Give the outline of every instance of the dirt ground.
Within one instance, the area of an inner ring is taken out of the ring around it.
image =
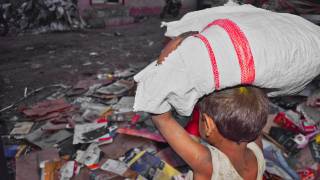
[[[54,33],[40,34],[36,35],[32,34],[27,34],[16,36],[12,36],[0,37],[0,109],[7,106],[23,97],[25,88],[27,88],[29,92],[40,87],[58,83],[71,85],[80,79],[89,76],[95,75],[101,68],[108,68],[112,69],[126,67],[130,64],[153,61],[158,55],[163,45],[163,34],[164,30],[160,28],[160,20],[156,18],[150,18],[145,21],[125,26],[111,27],[104,29],[94,29],[75,32]],[[96,53],[91,56],[90,53]]]

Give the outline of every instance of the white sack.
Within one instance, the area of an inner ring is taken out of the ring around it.
[[[229,19],[238,25],[248,40],[254,60],[255,74],[255,80],[252,84],[264,88],[271,88],[270,96],[282,95],[295,93],[303,89],[314,77],[320,73],[320,28],[308,21],[298,16],[284,13],[277,13],[257,8],[250,5],[244,5],[240,6],[225,6],[207,9],[190,13],[186,15],[180,20],[166,24],[167,28],[166,36],[175,36],[188,31],[200,31],[208,24],[217,19]],[[212,93],[215,89],[211,63],[206,47],[200,39],[195,37],[189,37],[173,52],[167,57],[162,65],[156,66],[156,62],[153,62],[138,74],[134,78],[138,83],[134,107],[134,111],[144,111],[157,114],[167,112],[173,107],[182,115],[190,115],[196,102],[204,95]],[[238,61],[233,44],[225,30],[217,26],[213,26],[202,33],[209,41],[214,51],[218,69],[220,73],[220,89],[230,87],[241,84],[241,75]]]

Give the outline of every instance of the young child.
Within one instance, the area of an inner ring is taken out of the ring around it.
[[[250,180],[261,180],[264,173],[265,163],[262,151],[262,143],[260,137],[262,129],[266,123],[268,112],[268,100],[264,93],[258,88],[247,86],[241,86],[219,91],[213,93],[203,98],[199,103],[200,114],[199,127],[201,138],[206,141],[209,145],[203,145],[192,139],[186,131],[175,121],[170,112],[153,116],[153,121],[163,136],[169,144],[185,161],[193,169],[193,179],[199,180],[203,179],[222,180],[237,180],[241,179]]]

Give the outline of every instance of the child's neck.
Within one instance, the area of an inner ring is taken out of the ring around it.
[[[247,148],[247,143],[238,143],[227,140],[223,140],[221,143],[217,144],[215,144],[216,149],[217,148],[230,158],[234,158],[232,157],[238,158],[246,154],[248,149]]]
[[[217,148],[226,155],[231,162],[234,167],[238,172],[241,176],[242,175],[244,168],[249,156],[250,151],[247,147],[247,143],[241,143],[239,144],[231,141],[225,140],[227,141],[223,141],[220,143],[215,145],[216,149]]]

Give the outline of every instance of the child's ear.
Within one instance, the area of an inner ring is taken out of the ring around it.
[[[204,123],[203,121],[205,128],[205,136],[208,137],[215,131],[216,131],[216,123],[215,125],[214,120],[205,113],[202,115],[204,116],[203,119]]]

